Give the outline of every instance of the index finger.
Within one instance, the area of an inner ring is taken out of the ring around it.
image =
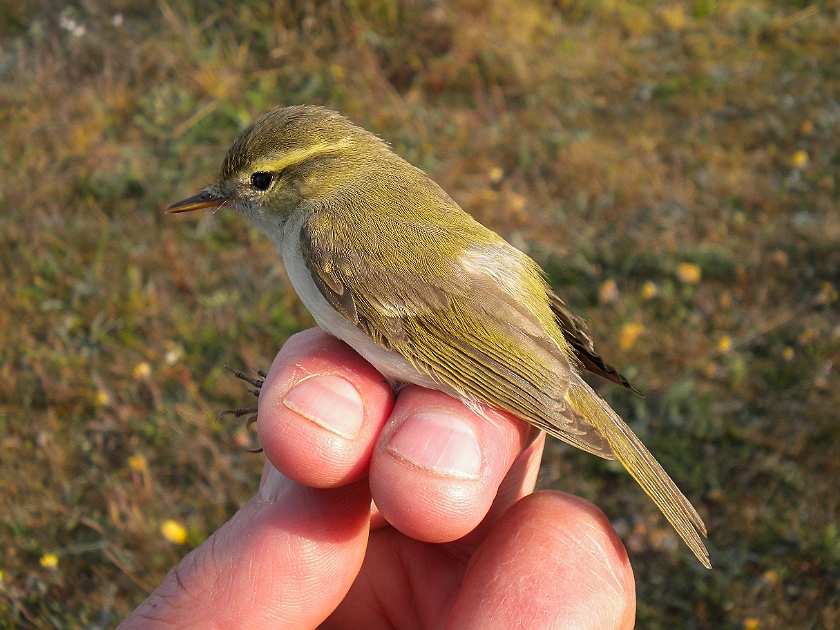
[[[258,421],[257,426],[261,445],[268,459],[285,476],[310,487],[335,487],[354,482],[366,476],[376,439],[393,408],[394,398],[388,382],[368,363],[343,342],[316,327],[294,335],[285,343],[275,359],[260,391]]]

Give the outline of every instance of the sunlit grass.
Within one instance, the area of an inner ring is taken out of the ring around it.
[[[436,5],[407,1],[239,4],[170,2],[62,4],[41,0],[4,6],[0,14],[0,258],[4,279],[0,286],[0,489],[3,530],[0,536],[0,614],[4,624],[59,628],[118,622],[188,550],[220,526],[255,489],[262,459],[241,452],[249,437],[214,419],[218,410],[242,403],[247,393],[221,366],[266,367],[287,336],[314,324],[292,292],[274,247],[243,221],[223,212],[195,217],[165,217],[161,209],[214,178],[224,151],[243,125],[275,104],[319,103],[341,110],[430,174],[470,212],[540,260],[557,290],[589,322],[600,349],[648,395],[643,399],[609,387],[601,388],[699,508],[710,529],[713,573],[697,567],[652,505],[618,467],[551,443],[540,483],[582,494],[606,511],[629,548],[639,585],[639,628],[839,628],[837,479],[840,474],[837,287],[840,283],[840,7],[830,2],[653,2],[565,0],[549,3],[473,0]]]

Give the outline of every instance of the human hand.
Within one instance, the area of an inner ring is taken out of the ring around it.
[[[317,628],[504,628],[633,628],[635,613],[634,580],[626,552],[605,516],[591,503],[564,493],[548,491],[532,494],[545,437],[511,416],[491,410],[481,418],[447,395],[413,386],[404,388],[395,399],[385,379],[349,347],[315,328],[291,337],[275,359],[260,393],[258,431],[267,459],[259,491],[233,518],[173,568],[162,584],[123,623],[120,628]]]

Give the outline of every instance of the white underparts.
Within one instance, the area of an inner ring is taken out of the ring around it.
[[[418,370],[403,356],[393,351],[383,348],[377,344],[362,330],[346,319],[331,306],[315,284],[303,258],[300,240],[300,230],[307,217],[305,212],[299,209],[290,216],[279,239],[270,234],[266,234],[280,250],[287,273],[298,296],[322,329],[345,342],[352,347],[394,385],[398,383],[412,383],[454,394],[451,388],[433,381],[429,375]]]

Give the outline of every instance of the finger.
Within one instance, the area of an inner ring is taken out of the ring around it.
[[[449,549],[461,555],[472,554],[476,546],[482,542],[495,523],[507,510],[514,503],[523,497],[533,492],[539,472],[546,437],[544,432],[538,432],[536,437],[522,452],[511,467],[500,486],[490,509],[478,527],[465,536],[449,544]],[[377,506],[372,501],[371,510],[371,532],[390,525],[380,513]]]
[[[507,512],[472,557],[453,550],[457,545],[428,545],[409,538],[389,527],[372,533],[363,566],[347,596],[322,627],[326,629],[386,627],[440,627],[443,619],[449,629],[492,628],[624,630],[634,627],[635,595],[632,570],[622,545],[604,515],[589,502],[560,492],[541,492],[522,499]]]
[[[496,496],[502,481],[532,434],[526,424],[498,411],[487,409],[483,415],[476,414],[459,401],[445,394],[411,386],[401,391],[389,421],[383,430],[371,460],[370,488],[377,507],[384,518],[405,535],[427,542],[446,542],[462,537],[474,529],[486,515]]]
[[[586,500],[559,492],[540,492],[526,497],[511,508],[473,555],[446,627],[459,630],[506,628],[629,629],[633,627],[635,615],[635,591],[632,569],[623,546],[603,513]]]
[[[513,464],[499,487],[498,491],[488,512],[477,527],[465,536],[447,545],[450,551],[471,555],[493,529],[498,521],[514,503],[533,492],[539,472],[546,437],[545,433],[540,431],[535,439],[525,447]]]
[[[473,532],[455,542],[442,545],[430,545],[407,537],[391,527],[374,531],[373,519],[368,550],[360,573],[346,597],[321,628],[325,630],[332,629],[382,627],[438,627],[451,605],[454,596],[459,590],[471,555],[492,529],[493,525],[516,500],[532,492],[538,471],[545,435],[541,434],[520,455],[509,471],[487,516]]]
[[[464,576],[468,558],[454,557],[442,546],[423,543],[405,536],[392,527],[371,532],[369,545],[362,569],[347,595],[319,629],[324,630],[342,630],[360,628],[439,628],[446,617]]]
[[[272,468],[265,473],[265,481],[257,495],[237,512],[234,517],[199,547],[186,556],[169,574],[161,585],[121,624],[120,629],[230,628],[314,628],[329,615],[346,594],[362,563],[367,543],[370,496],[365,481],[335,489],[312,489],[293,482]]]
[[[375,369],[343,342],[316,328],[296,334],[286,342],[274,361],[261,389],[259,399],[258,431],[261,445],[272,464],[285,475],[302,484],[315,487],[334,487],[353,482],[367,475],[370,459],[377,437],[393,406],[393,395],[387,382]]]

